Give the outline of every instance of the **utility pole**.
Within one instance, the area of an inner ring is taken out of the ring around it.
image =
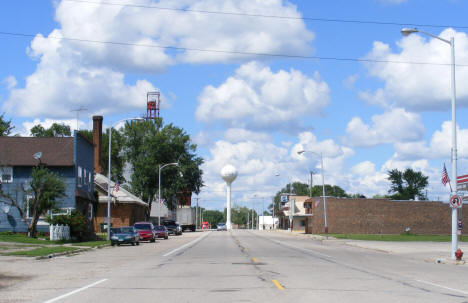
[[[196,216],[195,220],[196,218],[195,222],[196,220],[195,225],[196,226],[195,230],[198,229],[198,203],[199,199],[197,195],[196,200]]]
[[[315,172],[311,171],[310,172],[310,195],[308,196],[312,197],[313,181],[313,173]]]

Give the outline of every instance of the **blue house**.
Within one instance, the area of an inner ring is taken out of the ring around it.
[[[26,232],[32,214],[29,213],[30,185],[32,168],[38,165],[42,165],[61,176],[66,185],[66,195],[59,203],[60,213],[67,213],[74,209],[78,210],[92,221],[93,211],[93,203],[95,203],[94,188],[94,145],[76,130],[73,137],[54,137],[50,138],[32,137],[0,137],[0,180],[1,184],[0,201],[0,231]],[[45,214],[38,223],[38,231],[48,231],[48,224],[43,221]],[[22,208],[24,215],[23,218],[18,209],[10,204],[12,198]]]

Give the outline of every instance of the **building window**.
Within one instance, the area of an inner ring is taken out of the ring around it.
[[[300,225],[301,227],[305,227],[305,220],[300,220]]]
[[[78,177],[77,184],[80,188],[82,184],[82,172],[83,174],[82,167],[80,166],[78,166],[78,171],[77,173]]]
[[[13,180],[13,167],[3,166],[1,167],[0,168],[0,179],[1,183],[11,183]]]

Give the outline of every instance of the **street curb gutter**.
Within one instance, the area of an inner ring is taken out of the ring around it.
[[[98,246],[94,247],[82,248],[76,250],[63,252],[51,254],[44,256],[40,256],[36,257],[36,260],[50,259],[51,258],[61,256],[71,255],[87,251],[94,249],[99,249],[107,246],[111,246],[109,244],[105,244],[103,245]]]

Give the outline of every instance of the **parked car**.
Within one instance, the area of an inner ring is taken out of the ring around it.
[[[124,226],[126,227],[112,228],[111,229],[111,244],[113,247],[116,243],[118,245],[124,244],[139,245],[140,238],[139,235],[138,231],[132,226]]]
[[[227,227],[225,223],[218,223],[217,226],[217,230],[220,231],[226,231],[227,229]]]
[[[181,227],[176,221],[172,220],[165,220],[164,219],[163,224],[168,230],[169,234],[176,235],[181,235],[182,233],[182,229]]]
[[[159,225],[155,225],[154,228],[157,238],[161,238],[168,239],[168,234],[169,236],[168,229],[165,227],[167,226]]]
[[[155,242],[157,236],[156,235],[153,224],[149,222],[135,222],[134,226],[138,232],[141,241],[146,241]]]

